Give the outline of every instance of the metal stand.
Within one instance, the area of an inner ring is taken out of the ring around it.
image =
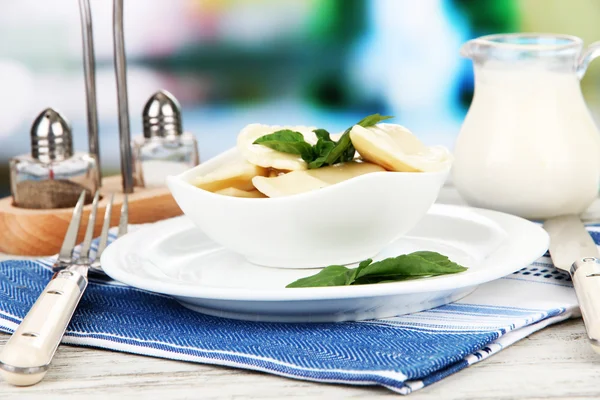
[[[123,192],[128,194],[133,192],[134,183],[133,178],[129,116],[128,105],[126,71],[126,62],[123,23],[123,0],[114,0],[113,15],[114,60],[117,86],[117,95],[119,115],[120,150],[121,154],[121,169],[123,184]]]
[[[133,172],[127,90],[125,45],[124,40],[123,17],[123,0],[114,0],[113,7],[113,30],[114,52],[114,63],[116,79],[118,108],[119,112],[119,135],[121,162],[121,169],[123,192],[129,194],[134,192]],[[98,124],[98,115],[96,93],[95,70],[95,61],[93,37],[91,9],[89,0],[79,0],[82,35],[87,112],[89,152],[96,157],[98,164],[98,179],[101,184]]]
[[[101,187],[102,182],[101,165],[99,146],[98,119],[97,112],[96,84],[95,79],[95,60],[91,14],[91,10],[89,0],[80,0],[79,4],[81,24],[84,64],[84,69],[87,109],[88,142],[89,146],[89,153],[95,157],[98,167],[98,182]]]

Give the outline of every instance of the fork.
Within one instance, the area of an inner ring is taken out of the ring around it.
[[[83,242],[78,256],[73,252],[76,242],[82,216],[86,192],[84,191],[80,196],[76,205],[57,259],[53,267],[55,273],[33,306],[5,345],[0,356],[0,373],[8,383],[18,386],[28,386],[40,382],[46,374],[55,353],[76,308],[88,284],[88,272],[102,273],[100,257],[107,245],[109,228],[114,196],[112,196],[106,208],[100,239],[95,258],[91,260],[90,253],[99,199],[99,192],[95,193]],[[125,195],[119,222],[118,238],[126,233],[128,217],[127,195]]]

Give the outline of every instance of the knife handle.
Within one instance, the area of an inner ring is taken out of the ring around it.
[[[76,270],[67,269],[55,274],[11,337],[6,343],[0,356],[0,374],[8,383],[18,386],[27,386],[35,384],[43,379],[75,309],[87,285],[87,277]]]
[[[588,257],[575,262],[571,269],[571,274],[577,297],[588,336],[593,349],[600,354],[600,259],[592,257]]]

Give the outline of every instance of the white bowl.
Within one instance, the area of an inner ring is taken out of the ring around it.
[[[231,250],[242,255],[251,263],[266,266],[288,268],[316,268],[336,264],[351,264],[374,256],[390,243],[403,235],[417,224],[435,201],[450,170],[423,173],[377,172],[363,175],[319,190],[279,198],[238,198],[216,194],[196,187],[188,182],[194,177],[205,174],[219,166],[239,158],[239,152],[234,148],[202,164],[176,176],[168,176],[167,183],[174,198],[184,213],[214,241]]]

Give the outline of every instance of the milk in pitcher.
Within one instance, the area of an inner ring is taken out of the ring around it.
[[[514,35],[494,35],[475,44],[466,55],[474,59],[475,90],[473,99],[456,143],[453,171],[453,182],[464,199],[472,205],[506,212],[533,219],[542,219],[562,214],[583,212],[597,196],[600,179],[600,135],[581,93],[578,69],[582,47],[580,40],[572,37],[518,34]]]

